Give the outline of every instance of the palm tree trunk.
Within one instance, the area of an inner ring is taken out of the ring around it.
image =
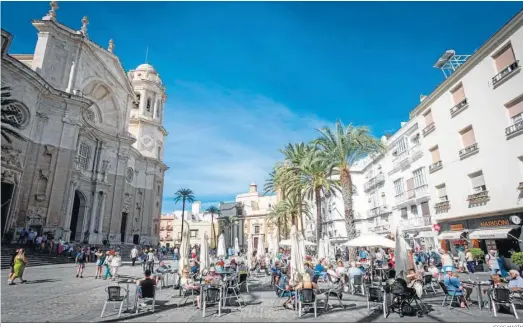
[[[214,225],[213,214],[211,214],[211,221],[212,229],[212,233],[211,242],[212,240],[213,238],[214,240],[214,248],[216,248],[216,237]]]
[[[351,240],[356,237],[356,231],[354,222],[353,209],[353,202],[352,181],[348,167],[341,167],[340,172],[340,180],[342,192],[342,196],[344,205],[344,216],[346,224],[346,228],[348,239]],[[349,256],[350,260],[355,260],[357,255],[356,248],[350,247],[349,250]]]
[[[184,233],[183,235],[184,225],[184,219],[185,203],[185,198],[183,198],[182,211],[182,218],[181,233],[181,237],[180,241],[181,239],[180,245],[181,247],[181,242],[183,241],[183,237]],[[185,255],[187,255],[186,253]]]
[[[316,208],[317,214],[316,212],[317,217],[316,222],[316,241],[319,245],[319,240],[321,239],[322,233],[322,227],[321,206],[321,189],[317,188],[316,190],[315,188],[315,196]]]

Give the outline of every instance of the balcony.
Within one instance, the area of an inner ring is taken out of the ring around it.
[[[433,122],[431,123],[424,128],[422,132],[424,137],[426,136],[435,130],[435,123]]]
[[[460,102],[450,109],[451,118],[455,117],[457,115],[463,111],[468,107],[468,100],[465,98]]]
[[[519,61],[516,61],[504,69],[492,78],[492,83],[494,88],[499,85],[500,85],[502,81],[506,80],[509,76],[513,75],[513,72],[518,71],[520,67],[519,65]]]
[[[462,160],[479,152],[479,150],[478,143],[473,143],[475,144],[470,145],[459,151],[459,155],[461,161]]]
[[[390,213],[391,211],[388,207],[387,205],[383,205],[383,206],[375,208],[372,209],[367,211],[367,219],[369,219],[382,215]]]
[[[409,217],[407,217],[403,216],[401,221],[400,223],[404,230],[405,229],[409,229],[425,227],[430,226],[432,225],[430,216],[421,216],[413,215]]]
[[[411,190],[408,190],[398,195],[396,195],[396,206],[404,205],[410,203],[415,203],[426,198],[429,194],[428,193],[428,185],[425,184],[417,187]]]
[[[442,169],[443,165],[442,166],[442,162],[441,160],[439,161],[434,163],[429,166],[429,173],[432,173],[441,169]]]
[[[469,205],[474,205],[488,202],[490,199],[490,197],[488,195],[488,191],[482,191],[468,196],[467,200],[469,203]]]
[[[507,127],[505,130],[506,137],[508,138],[521,134],[523,131],[523,121],[520,121],[511,126]]]
[[[389,174],[389,175],[397,171],[401,168],[407,168],[410,164],[410,158],[409,154],[410,152],[409,150],[405,150],[405,151],[397,155],[393,160],[393,169]]]
[[[422,153],[421,145],[419,144],[417,144],[413,146],[410,151],[411,157],[411,161],[413,162],[417,160],[423,156],[423,151]]]
[[[518,187],[517,190],[522,191],[523,191],[523,182],[520,182]]]
[[[384,175],[385,174],[381,173],[376,176],[372,178],[364,184],[364,191],[367,192],[376,187],[385,181]]]
[[[380,225],[376,225],[369,228],[369,231],[372,233],[385,233],[390,232],[390,224],[378,224]]]
[[[443,201],[436,203],[434,207],[436,211],[436,213],[439,213],[448,212],[448,211],[450,208],[450,203],[447,199],[446,201]]]

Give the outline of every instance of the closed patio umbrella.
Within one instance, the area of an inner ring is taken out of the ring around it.
[[[274,249],[273,247],[274,245],[272,241],[272,233],[269,233],[268,236],[267,240],[268,248],[268,252],[270,256],[271,254],[271,257],[274,253]]]
[[[405,278],[407,274],[409,269],[413,268],[411,265],[408,252],[411,248],[405,240],[402,235],[403,234],[399,227],[398,227],[396,231],[395,254],[394,258],[395,260],[395,271],[397,272],[397,276],[400,277]]]
[[[324,243],[324,240],[322,239],[320,239],[318,245],[318,253],[317,251],[318,259],[320,260],[324,258],[326,258]]]
[[[205,268],[210,268],[209,246],[209,238],[206,232],[202,240],[200,252],[200,268],[201,270]]]
[[[272,254],[274,259],[278,254],[279,252],[278,237],[278,231],[276,228],[273,232],[272,242],[273,244],[274,253]]]
[[[247,260],[249,268],[249,269],[253,269],[254,268],[252,265],[252,258],[254,250],[253,238],[252,234],[249,234],[248,241],[247,256]]]
[[[188,222],[185,222],[184,230],[182,232],[182,241],[180,247],[180,253],[179,270],[182,271],[184,267],[188,267],[189,265],[189,259],[188,254],[189,256],[190,238],[190,228]]]
[[[235,255],[238,256],[240,252],[239,243],[238,237],[235,237],[235,243],[234,247]]]
[[[225,241],[223,233],[219,236],[218,242],[217,257],[226,257],[226,252]]]
[[[261,236],[258,236],[257,252],[257,256],[260,260],[261,259],[265,256],[265,252],[264,241],[263,236],[259,235]]]
[[[298,233],[295,224],[291,228],[290,236],[291,244],[291,258],[290,262],[292,277],[296,273],[304,273],[304,259],[301,254],[299,247]]]

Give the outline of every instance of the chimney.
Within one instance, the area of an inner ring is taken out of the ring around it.
[[[423,94],[420,94],[420,103],[424,101],[427,96]]]
[[[257,186],[255,182],[252,182],[249,188],[249,193],[258,193],[257,188]]]
[[[196,202],[192,203],[192,214],[196,215],[200,214],[201,208],[201,201],[194,201]]]

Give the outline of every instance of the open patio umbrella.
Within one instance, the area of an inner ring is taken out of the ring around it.
[[[217,257],[226,257],[227,253],[226,252],[225,241],[223,233],[219,236],[218,242]]]
[[[238,256],[239,256],[240,250],[239,246],[239,242],[238,237],[235,237],[235,243],[234,247],[235,255]]]
[[[375,247],[390,248],[394,249],[396,246],[395,242],[389,239],[379,235],[375,234],[364,234],[354,239],[349,241],[344,244],[349,247]]]
[[[258,236],[257,252],[257,256],[260,260],[261,259],[265,256],[265,252],[264,241],[263,236],[259,235],[261,236]]]
[[[304,259],[301,254],[299,247],[298,234],[295,224],[291,228],[290,236],[291,244],[291,257],[290,264],[292,277],[296,273],[304,273]]]
[[[200,252],[200,270],[201,270],[205,268],[210,268],[209,246],[209,238],[207,233],[205,233],[203,238],[202,240]]]
[[[247,257],[247,261],[249,269],[253,269],[255,267],[252,267],[252,258],[254,250],[253,238],[252,234],[249,234],[248,239]]]

